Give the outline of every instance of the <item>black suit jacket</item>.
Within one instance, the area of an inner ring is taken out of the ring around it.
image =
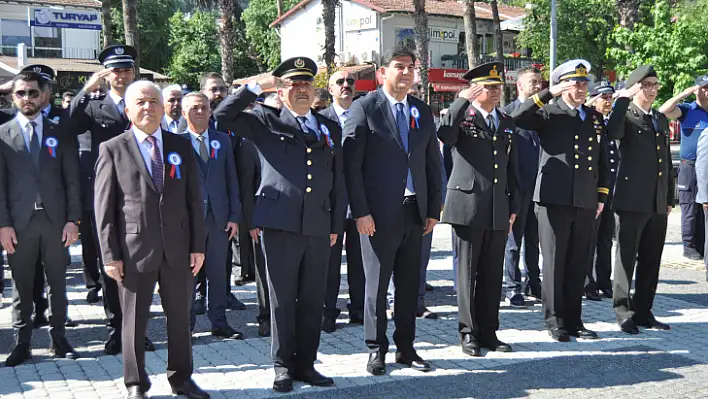
[[[421,219],[424,223],[426,218],[440,219],[442,200],[441,164],[435,123],[429,106],[416,98],[409,95],[407,99],[409,106],[415,106],[420,112],[419,127],[411,128],[409,134],[409,155],[405,152],[389,102],[382,90],[378,89],[353,103],[344,129],[344,141],[345,175],[352,214],[354,218],[372,215],[377,227],[391,227],[403,219],[403,200],[408,170],[410,166],[417,197],[417,202]]]
[[[298,122],[288,109],[278,110],[257,103],[250,112],[243,112],[257,97],[244,86],[226,99],[215,110],[214,115],[219,126],[247,139],[254,143],[259,151],[261,170],[261,179],[252,223],[257,226],[287,231],[305,235],[325,235],[342,232],[345,205],[342,191],[344,187],[343,182],[341,146],[341,129],[338,124],[314,112],[321,132],[323,125],[330,133],[330,139],[323,133],[318,142],[309,146],[305,142],[304,135]]]
[[[583,121],[578,115],[578,111],[570,107],[559,97],[551,104],[547,104],[552,98],[550,91],[546,89],[526,100],[511,116],[518,127],[538,132],[541,149],[538,175],[534,192],[533,201],[546,205],[563,205],[596,210],[598,202],[605,203],[609,192],[609,177],[607,140],[605,136],[605,127],[602,114],[582,104],[586,116]]]
[[[197,167],[193,149],[189,141],[167,131],[162,130],[163,182],[163,194],[157,192],[132,130],[128,130],[122,134],[101,144],[96,167],[95,198],[94,202],[98,235],[103,261],[107,263],[122,260],[125,273],[152,272],[159,270],[164,258],[174,268],[190,268],[190,253],[204,253],[206,239],[202,204]],[[179,178],[170,176],[172,165],[167,162],[168,154],[178,153],[182,160]]]
[[[463,98],[458,98],[451,106],[438,131],[438,136],[443,143],[451,145],[452,161],[452,172],[447,184],[447,196],[441,222],[478,228],[508,231],[510,214],[519,212],[518,156],[516,143],[513,139],[515,128],[513,121],[499,109],[496,110],[499,122],[496,130],[492,131],[479,113],[470,102]]]
[[[16,119],[11,120],[0,127],[0,227],[11,226],[16,230],[22,230],[28,225],[33,212],[38,191],[51,221],[55,226],[61,228],[69,221],[78,221],[81,217],[81,211],[78,160],[73,140],[66,140],[58,135],[58,127],[44,116],[43,123],[41,148],[38,169],[34,164],[27,148],[21,128]],[[45,141],[51,137],[57,139],[56,157],[51,155]]]
[[[674,204],[674,189],[673,170],[669,141],[669,122],[665,115],[653,110],[652,116],[647,115],[626,97],[617,100],[613,112],[618,114],[618,118],[612,118],[608,128],[609,137],[620,141],[620,160],[613,200],[613,209],[619,211],[666,214],[668,206]]]
[[[260,177],[261,173],[259,153],[257,147],[250,141],[241,137],[237,137],[236,144],[234,150],[237,172],[239,176],[239,186],[245,226],[249,230],[259,227],[253,223],[253,218],[256,206],[256,193],[260,184]]]

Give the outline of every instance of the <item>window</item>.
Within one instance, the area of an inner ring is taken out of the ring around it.
[[[49,27],[34,27],[35,46],[34,57],[41,58],[54,58],[61,57],[62,51],[62,46],[61,29]]]
[[[2,46],[1,50],[3,55],[16,55],[17,51],[16,48],[19,43],[24,43],[26,46],[31,47],[31,43],[30,28],[26,20],[12,20],[4,19],[0,21],[0,29],[2,32]]]

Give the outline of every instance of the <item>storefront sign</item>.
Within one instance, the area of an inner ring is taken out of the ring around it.
[[[455,92],[468,88],[469,86],[468,84],[446,83],[432,83],[433,89],[437,92]]]
[[[428,37],[431,42],[437,42],[455,44],[459,42],[460,31],[456,29],[435,27],[429,27]],[[415,48],[415,35],[414,28],[396,27],[395,30],[397,44],[411,48]]]
[[[352,31],[373,29],[377,29],[377,16],[375,12],[369,9],[364,8],[360,6],[351,5],[347,10],[344,21],[345,31]]]
[[[69,28],[75,29],[98,30],[102,28],[100,15],[96,11],[61,9],[56,9],[40,7],[30,9],[30,25],[40,27]]]
[[[433,68],[428,69],[428,78],[429,82],[434,83],[451,83],[458,84],[467,82],[461,77],[468,71],[463,69],[455,69]]]

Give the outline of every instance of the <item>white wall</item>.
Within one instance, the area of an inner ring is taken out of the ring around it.
[[[320,0],[316,0],[309,3],[288,18],[282,23],[280,28],[281,46],[281,59],[284,60],[288,58],[300,56],[311,58],[319,64],[322,64],[322,60],[324,41],[324,26],[322,22],[322,9]]]

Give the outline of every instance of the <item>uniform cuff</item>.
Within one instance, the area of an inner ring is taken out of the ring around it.
[[[263,91],[259,84],[255,82],[249,82],[246,86],[248,90],[257,96],[259,96]]]

